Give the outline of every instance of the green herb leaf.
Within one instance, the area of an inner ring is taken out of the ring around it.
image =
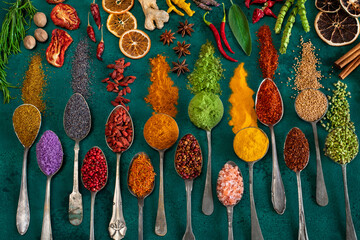
[[[235,4],[234,4],[230,7],[229,12],[229,25],[231,29],[231,30],[240,46],[241,46],[244,52],[249,56],[250,56],[252,48],[251,36],[250,33],[248,21],[245,15],[239,6]]]

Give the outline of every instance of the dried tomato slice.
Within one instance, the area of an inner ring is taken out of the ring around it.
[[[51,42],[46,51],[46,58],[49,63],[56,67],[61,67],[64,63],[64,58],[65,52],[72,42],[73,40],[69,34],[65,31],[60,29],[54,29],[52,32]]]
[[[52,4],[56,4],[64,2],[66,0],[45,0],[48,2],[46,3]]]
[[[71,6],[67,4],[60,3],[55,6],[51,12],[50,16],[55,25],[71,30],[78,29],[80,24],[80,20],[75,9]]]

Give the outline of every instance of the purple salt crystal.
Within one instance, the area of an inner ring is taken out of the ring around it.
[[[61,143],[57,135],[51,130],[46,130],[43,134],[36,146],[36,153],[39,167],[45,175],[50,176],[54,174],[58,171],[62,164],[63,156],[63,152],[62,148]]]

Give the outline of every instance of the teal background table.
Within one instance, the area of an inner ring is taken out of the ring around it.
[[[311,39],[322,62],[320,69],[326,77],[333,71],[331,78],[323,79],[324,91],[337,81],[338,69],[332,69],[333,62],[354,46],[332,47],[319,40],[312,24],[317,13],[313,1],[307,1],[306,5],[311,29],[310,33],[304,34],[298,17],[294,27],[287,54],[280,56],[278,69],[275,80],[283,96],[285,108],[284,118],[275,128],[280,168],[286,191],[287,207],[283,215],[276,214],[272,207],[270,192],[272,159],[270,150],[264,158],[254,166],[254,192],[258,216],[265,239],[296,239],[298,231],[298,205],[295,173],[289,170],[284,163],[282,151],[287,132],[296,125],[307,135],[311,149],[310,163],[302,173],[302,182],[306,222],[310,239],[345,239],[345,209],[341,168],[322,154],[323,169],[330,203],[325,207],[319,207],[315,200],[316,162],[313,136],[311,126],[298,118],[294,110],[293,90],[286,85],[287,78],[294,76],[292,66],[299,53],[300,34],[306,40]],[[48,64],[45,59],[45,51],[49,43],[39,43],[32,52],[21,47],[22,53],[11,57],[7,70],[9,82],[21,86],[31,56],[36,53],[41,54],[47,79],[47,90],[45,94],[47,105],[39,135],[49,129],[57,133],[62,143],[65,155],[62,168],[53,179],[51,190],[51,218],[54,239],[89,239],[90,193],[81,185],[80,190],[83,196],[84,218],[80,226],[72,226],[68,220],[68,197],[72,190],[74,142],[67,137],[64,131],[62,121],[64,108],[71,94],[71,63],[77,43],[86,35],[87,15],[91,1],[81,1],[67,0],[77,11],[82,22],[78,30],[68,31],[74,40],[66,54],[64,67],[58,69]],[[175,61],[177,57],[172,48],[176,43],[164,47],[158,38],[165,29],[177,30],[178,22],[186,19],[195,24],[193,37],[176,35],[177,40],[191,43],[191,55],[186,58],[191,70],[198,56],[200,46],[208,39],[215,44],[211,31],[202,21],[204,11],[191,4],[196,13],[193,17],[180,17],[173,13],[163,30],[147,31],[152,41],[151,51],[141,60],[126,60],[132,63],[125,73],[138,77],[132,87],[130,110],[135,126],[135,141],[131,148],[123,154],[121,162],[121,185],[125,218],[128,229],[125,239],[137,239],[137,201],[128,191],[126,182],[127,172],[131,158],[138,152],[145,151],[151,158],[155,171],[159,174],[159,154],[146,144],[142,133],[145,122],[152,115],[152,110],[143,99],[147,94],[147,88],[150,84],[149,76],[150,68],[148,59],[159,53],[168,56],[168,62]],[[12,89],[11,94],[16,98],[8,104],[1,104],[0,109],[0,210],[1,239],[40,239],[46,179],[38,167],[34,147],[30,149],[28,161],[28,185],[31,215],[30,227],[23,237],[17,233],[15,220],[20,184],[23,149],[12,128],[12,114],[15,108],[22,103],[20,89]],[[212,179],[215,208],[212,216],[205,216],[201,211],[201,203],[205,180],[206,157],[202,175],[194,181],[192,204],[193,231],[197,239],[227,239],[227,221],[226,210],[216,198],[215,185],[218,173],[227,160],[233,160],[238,164],[244,177],[245,189],[243,198],[234,210],[234,239],[250,239],[250,212],[247,164],[239,161],[232,149],[233,133],[228,125],[230,105],[228,99],[231,92],[228,83],[238,65],[221,58],[225,72],[225,79],[221,81],[222,95],[225,111],[222,121],[213,131]],[[118,39],[105,29],[104,33],[105,45],[104,61],[100,62],[95,57],[96,44],[90,42],[93,60],[91,64],[93,74],[91,87],[92,95],[88,100],[92,115],[92,128],[88,137],[80,143],[80,163],[89,149],[96,145],[104,150],[109,166],[109,182],[97,196],[95,208],[95,235],[97,239],[109,239],[107,228],[111,217],[116,165],[115,155],[106,146],[104,139],[104,126],[108,115],[113,108],[110,102],[115,96],[107,92],[105,86],[101,81],[109,72],[106,65],[123,56],[118,47]],[[154,229],[158,197],[158,175],[154,192],[145,200],[144,217],[144,239],[182,239],[186,225],[186,204],[185,185],[173,168],[175,145],[166,152],[164,165],[165,177],[165,206],[169,233],[164,237],[155,236]],[[259,51],[255,33],[262,24],[268,24],[272,30],[276,19],[267,17],[254,24],[250,23],[253,48],[250,58],[244,55],[227,26],[226,30],[230,45],[236,53],[234,57],[244,64],[249,74],[247,80],[250,87],[256,91],[262,79],[257,60]],[[179,99],[177,120],[180,130],[180,137],[191,132],[198,138],[204,155],[207,156],[206,134],[192,125],[187,114],[187,106],[193,95],[186,89],[187,81],[185,76],[178,77],[172,72],[171,77],[179,88]],[[359,176],[360,164],[359,157],[348,165],[348,180],[352,214],[356,231],[360,235],[360,180]],[[352,119],[359,129],[360,117],[358,110],[360,106],[359,77],[360,72],[358,68],[345,81],[352,93],[351,99]],[[48,16],[48,23],[44,29],[50,34],[55,27],[49,17],[53,5],[47,4],[45,0],[33,0],[34,5]],[[143,30],[144,17],[140,5],[136,0],[132,12],[138,20],[138,28]],[[222,10],[220,6],[207,16],[218,27],[222,18]],[[254,7],[249,10],[245,8],[243,1],[237,0],[250,21]],[[320,143],[322,147],[327,133],[323,128],[319,127]],[[275,47],[279,49],[281,36],[273,34]],[[99,0],[102,22],[106,21],[108,14],[101,9],[101,4]],[[160,9],[167,9],[165,0],[157,0]],[[0,19],[2,23],[6,11],[1,8]],[[32,35],[36,27],[33,23],[28,33]],[[273,10],[278,14],[281,4],[277,4]],[[269,135],[269,128],[259,125]],[[96,30],[96,38],[100,40],[100,32]],[[226,7],[230,8],[230,2],[225,0]],[[1,2],[0,7],[7,8],[6,4]]]

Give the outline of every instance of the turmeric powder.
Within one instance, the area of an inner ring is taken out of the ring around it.
[[[246,81],[247,73],[244,67],[244,63],[240,63],[238,67],[236,68],[233,76],[230,81],[230,88],[232,91],[229,101],[231,104],[230,112],[231,120],[229,121],[229,125],[234,127],[232,129],[235,134],[240,130],[246,127],[251,127],[249,126],[257,127],[257,118],[256,113],[254,107],[254,101],[252,97],[254,95],[254,91],[250,88],[248,86]]]
[[[176,106],[178,102],[179,95],[178,94],[179,89],[174,85],[174,83],[168,75],[171,69],[169,65],[166,61],[166,57],[159,55],[157,57],[150,59],[150,62],[152,70],[150,79],[152,84],[148,89],[149,93],[145,100],[148,104],[149,102],[156,113],[163,113],[167,114],[172,117],[175,117],[178,112]]]

